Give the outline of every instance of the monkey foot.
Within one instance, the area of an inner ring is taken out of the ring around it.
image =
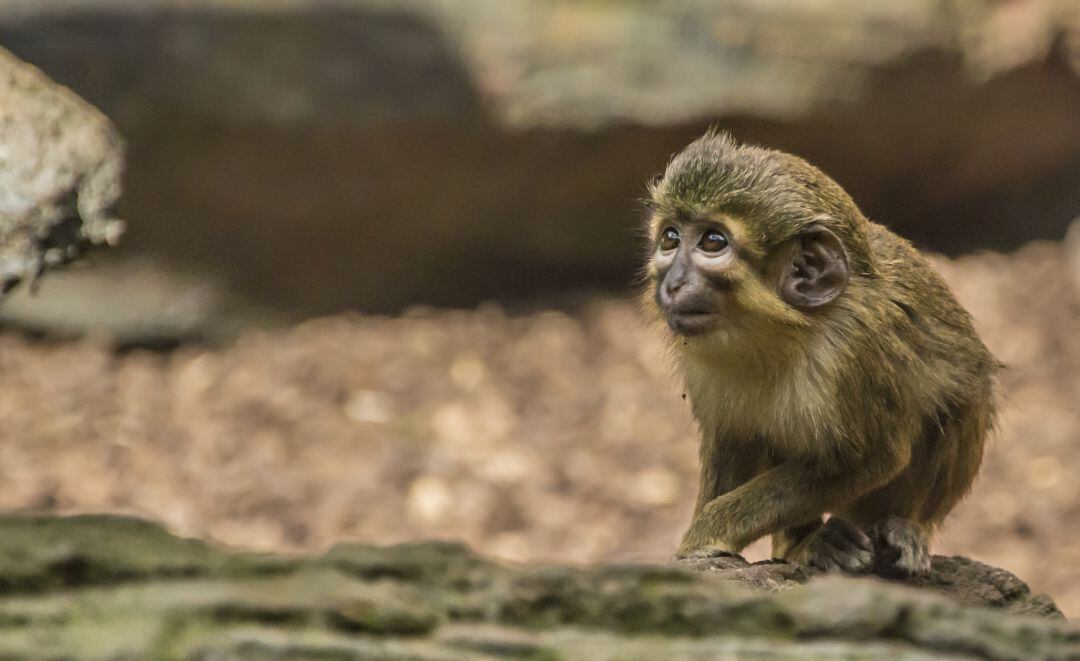
[[[889,517],[875,524],[870,530],[870,534],[874,541],[876,553],[875,573],[887,576],[915,576],[927,574],[931,568],[931,561],[925,532],[921,526],[913,521],[896,517]]]
[[[839,518],[834,516],[795,547],[788,557],[804,565],[828,571],[838,570],[853,573],[864,573],[872,568],[874,560],[873,545],[872,540],[857,527]]]

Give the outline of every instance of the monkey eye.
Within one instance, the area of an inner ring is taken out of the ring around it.
[[[661,250],[665,251],[669,251],[677,248],[680,242],[680,237],[678,231],[673,227],[668,227],[661,233],[659,245]]]
[[[720,252],[727,248],[729,244],[727,237],[717,229],[709,229],[701,238],[698,245],[704,252],[715,253]]]

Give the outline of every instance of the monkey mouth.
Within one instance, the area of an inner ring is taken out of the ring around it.
[[[685,309],[687,310],[671,310],[667,315],[667,322],[670,329],[677,334],[684,336],[694,336],[704,334],[717,325],[719,314],[703,310]]]

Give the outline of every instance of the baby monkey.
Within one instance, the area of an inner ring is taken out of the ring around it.
[[[710,132],[676,155],[650,191],[648,285],[644,301],[650,314],[665,322],[701,435],[699,493],[691,524],[676,555],[682,559],[734,555],[762,536],[772,535],[773,556],[824,569],[914,576],[930,570],[928,537],[969,489],[982,459],[984,441],[994,419],[994,377],[999,365],[974,332],[969,314],[958,304],[938,274],[908,242],[866,218],[843,188],[806,161],[785,153],[736,143],[724,134]]]

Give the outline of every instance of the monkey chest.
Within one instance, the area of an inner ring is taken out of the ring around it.
[[[757,438],[774,447],[776,451],[797,453],[820,445],[828,431],[834,412],[821,392],[821,384],[811,384],[795,378],[780,381],[716,374],[709,378],[687,379],[688,395],[703,435],[708,438],[739,440]]]

